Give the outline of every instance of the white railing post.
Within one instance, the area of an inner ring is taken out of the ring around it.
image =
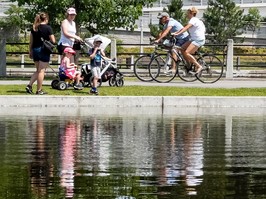
[[[58,68],[60,66],[61,62],[61,56],[62,55],[58,54]]]
[[[115,58],[117,61],[117,49],[116,51],[117,48],[116,43],[116,39],[112,39],[111,42],[111,50],[110,55],[111,53],[110,57],[111,56],[110,58]]]
[[[232,79],[233,77],[233,53],[234,55],[233,51],[233,47],[234,43],[232,39],[228,39],[227,46],[227,53],[226,68],[226,79]]]
[[[24,53],[23,55],[22,53],[21,60],[21,69],[24,69],[25,57]]]
[[[131,55],[131,69],[133,72],[134,68],[134,55]]]

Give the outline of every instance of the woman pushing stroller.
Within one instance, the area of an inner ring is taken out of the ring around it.
[[[71,59],[73,55],[75,55],[76,52],[70,47],[66,47],[63,52],[64,52],[63,55],[59,69],[67,78],[75,80],[74,89],[79,90],[83,89],[83,88],[80,83],[81,79],[82,80],[81,74],[78,70],[77,72],[77,65],[74,65],[76,64],[70,62]]]

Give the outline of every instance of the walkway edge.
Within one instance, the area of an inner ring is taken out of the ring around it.
[[[168,107],[206,107],[217,108],[230,107],[255,108],[266,107],[266,97],[242,97],[204,96],[53,96],[49,95],[45,96],[20,96],[0,95],[0,107],[97,107],[101,108],[108,107],[151,107],[159,107],[163,108]]]

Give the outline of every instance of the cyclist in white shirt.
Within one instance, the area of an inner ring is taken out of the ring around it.
[[[197,74],[202,70],[202,66],[198,63],[192,54],[193,54],[197,51],[199,47],[203,46],[205,43],[205,33],[206,31],[204,23],[199,19],[195,16],[198,12],[198,10],[194,7],[191,8],[187,10],[187,16],[189,20],[188,24],[182,29],[181,30],[174,33],[172,34],[175,35],[179,35],[186,31],[188,31],[190,35],[190,41],[188,41],[184,44],[182,46],[182,53],[184,57],[189,63],[193,63],[196,67],[196,74]]]

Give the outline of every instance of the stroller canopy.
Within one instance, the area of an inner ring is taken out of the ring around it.
[[[108,38],[100,35],[96,35],[90,38],[85,38],[85,41],[88,46],[89,44],[90,49],[91,48],[94,46],[93,43],[95,38],[100,37],[102,39],[102,43],[100,47],[101,49],[105,50],[106,47],[111,43],[111,39]]]

